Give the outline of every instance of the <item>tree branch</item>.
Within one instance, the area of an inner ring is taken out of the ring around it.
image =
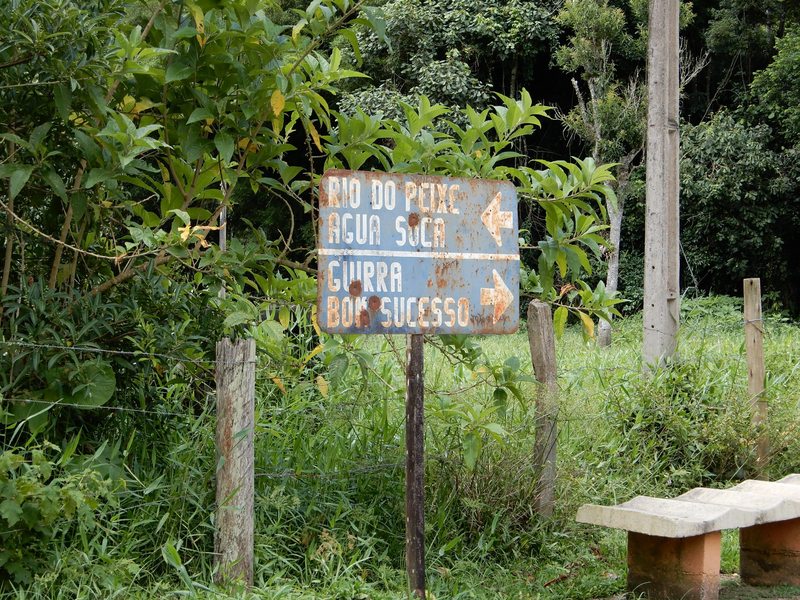
[[[13,210],[13,205],[4,202],[0,199],[0,207],[4,208],[9,216],[41,237],[59,246],[65,247],[77,253],[105,260],[109,260],[118,263],[123,260],[133,258],[150,255],[155,253],[155,251],[149,251],[131,255],[127,254],[113,255],[104,255],[85,250],[55,238],[42,231],[18,215]]]
[[[22,64],[30,61],[38,55],[31,53],[9,61],[5,63],[0,63],[0,69],[8,68]]]

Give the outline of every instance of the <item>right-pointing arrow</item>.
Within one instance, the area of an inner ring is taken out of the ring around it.
[[[493,323],[497,323],[501,316],[514,300],[514,295],[504,282],[499,273],[492,269],[494,288],[481,288],[480,293],[480,303],[485,306],[494,305],[493,319]]]
[[[481,215],[481,219],[496,242],[498,246],[502,246],[501,229],[509,229],[513,227],[513,216],[511,211],[500,211],[502,195],[498,191]]]

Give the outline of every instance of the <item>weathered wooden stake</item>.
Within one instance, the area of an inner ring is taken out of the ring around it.
[[[425,598],[425,554],[424,521],[424,393],[423,377],[424,357],[424,336],[419,334],[407,335],[406,394],[406,492],[405,501],[406,523],[406,568],[411,592],[420,598]]]
[[[679,59],[679,0],[649,0],[648,79],[648,126],[647,130],[645,244],[643,360],[647,368],[660,364],[672,356],[676,350],[680,311],[679,276]]]
[[[558,394],[554,328],[549,305],[534,299],[529,305],[527,314],[528,336],[532,362],[536,378],[541,384],[536,396],[536,427],[534,451],[534,466],[538,474],[534,510],[542,516],[549,516],[553,515],[556,472]]]
[[[763,347],[763,327],[760,282],[760,278],[750,278],[743,281],[744,299],[744,311],[746,347],[748,370],[748,391],[751,405],[752,425],[761,429],[767,420],[767,404],[764,397],[765,383],[765,369]],[[757,442],[757,477],[762,478],[767,461],[769,448],[766,434],[762,429]]]
[[[232,340],[224,339],[216,344],[217,423],[216,430],[217,464],[215,555],[215,581],[219,583],[238,580],[251,587],[253,580],[254,521],[254,448],[255,340]]]

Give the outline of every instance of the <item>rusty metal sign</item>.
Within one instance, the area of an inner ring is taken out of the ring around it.
[[[356,171],[330,170],[321,178],[318,241],[318,324],[328,333],[501,334],[516,332],[519,320],[519,258],[516,190],[511,183],[488,180]]]

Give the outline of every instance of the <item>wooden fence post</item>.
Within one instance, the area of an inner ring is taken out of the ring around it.
[[[760,429],[757,444],[757,460],[756,473],[759,478],[763,478],[768,456],[768,441],[766,433],[763,428],[767,421],[767,404],[764,397],[765,383],[765,369],[763,347],[763,338],[764,332],[762,314],[760,282],[760,278],[751,278],[743,280],[744,303],[744,313],[747,363],[748,367],[748,395],[750,399],[752,420],[753,426]]]
[[[534,510],[541,515],[548,517],[553,514],[556,471],[558,392],[556,368],[555,338],[550,306],[535,299],[528,305],[527,320],[528,334],[532,363],[536,378],[541,384],[536,396],[536,424],[534,452],[534,467],[537,472],[536,496],[534,502]]]
[[[255,340],[232,340],[224,339],[216,344],[217,424],[216,429],[217,464],[216,481],[215,581],[221,583],[239,579],[249,587],[253,581],[254,519],[254,448]]]

